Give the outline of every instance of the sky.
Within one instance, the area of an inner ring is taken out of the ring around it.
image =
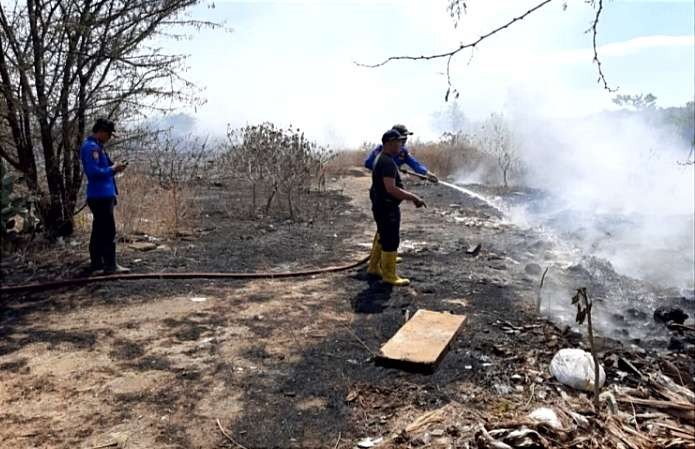
[[[291,124],[305,130],[311,138],[337,148],[354,147],[365,141],[375,142],[393,123],[405,123],[422,140],[435,139],[443,131],[435,113],[447,108],[443,98],[446,91],[445,60],[418,62],[397,60],[379,68],[363,68],[354,63],[376,63],[389,56],[431,54],[455,48],[527,11],[539,0],[468,0],[469,8],[456,29],[447,13],[446,0],[422,1],[338,1],[327,0],[279,1],[216,1],[213,8],[206,2],[191,9],[191,17],[225,24],[231,31],[205,29],[194,33],[190,40],[161,42],[167,51],[189,54],[187,78],[199,86],[207,103],[194,109],[181,107],[179,111],[195,115],[199,133],[222,134],[226,129],[269,120],[283,127]],[[589,29],[594,11],[582,0],[569,0],[565,11],[561,0],[556,0],[522,21],[482,42],[474,52],[463,51],[451,62],[452,84],[461,93],[458,102],[468,120],[480,120],[492,112],[523,111],[550,118],[578,117],[613,108],[611,101],[613,95],[598,85]],[[695,97],[695,7],[693,1],[644,1],[606,0],[599,27],[599,54],[609,84],[623,94],[654,93],[660,106],[681,106]]]

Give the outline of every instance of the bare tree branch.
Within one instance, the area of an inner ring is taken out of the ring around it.
[[[413,56],[392,56],[377,64],[366,64],[355,62],[355,64],[361,67],[374,68],[383,66],[392,61],[399,60],[429,60],[445,58],[450,58],[466,48],[474,48],[484,40],[511,26],[515,23],[523,20],[530,15],[553,1],[554,0],[544,0],[521,15],[512,19],[506,23],[481,36],[476,40],[470,43],[460,45],[455,49],[447,52],[429,55]]]
[[[481,36],[472,42],[461,44],[454,49],[446,52],[415,56],[410,55],[392,56],[376,64],[367,64],[354,61],[357,66],[369,68],[376,68],[381,67],[393,61],[401,60],[420,61],[447,58],[446,66],[447,90],[445,96],[447,102],[452,93],[458,99],[459,93],[453,87],[451,79],[451,62],[453,57],[465,49],[469,48],[473,50],[484,40],[508,28],[515,23],[523,20],[535,12],[552,2],[554,0],[543,0],[519,16],[513,18],[502,25]],[[605,76],[598,54],[597,38],[599,21],[603,10],[603,0],[586,0],[596,11],[591,27],[587,31],[593,32],[593,62],[596,63],[599,76],[598,81],[603,84],[603,88],[613,93],[618,89],[610,87]],[[466,12],[467,5],[465,0],[449,0],[448,10],[454,22],[456,28],[462,14]],[[566,0],[563,4],[563,9],[567,8]]]
[[[618,90],[617,88],[611,88],[608,83],[602,69],[602,64],[599,58],[598,54],[597,45],[598,25],[601,14],[603,10],[603,0],[598,0],[598,7],[596,8],[596,12],[594,20],[590,29],[592,32],[593,51],[594,55],[593,58],[593,62],[597,64],[597,68],[599,76],[597,81],[603,84],[604,89],[610,92],[614,92]],[[592,6],[595,6],[595,0],[591,1]]]

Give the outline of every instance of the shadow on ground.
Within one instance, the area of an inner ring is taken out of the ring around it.
[[[261,364],[260,374],[246,378],[233,387],[243,389],[243,409],[237,417],[221,422],[233,437],[247,448],[333,447],[341,434],[341,447],[352,447],[357,439],[369,436],[384,436],[390,431],[396,411],[407,405],[422,410],[436,409],[452,401],[465,403],[471,400],[462,394],[462,383],[474,382],[484,388],[499,380],[499,372],[493,375],[481,367],[485,358],[479,354],[489,353],[493,342],[508,338],[498,330],[489,326],[490,317],[475,313],[476,307],[499,309],[501,318],[516,320],[518,314],[513,303],[518,299],[510,289],[490,285],[459,282],[440,283],[423,282],[417,287],[434,293],[414,296],[407,289],[393,289],[378,282],[369,282],[359,273],[343,281],[341,297],[346,298],[345,306],[357,313],[349,326],[335,324],[331,333],[315,344],[301,345],[294,362],[269,354],[265,347],[272,341],[260,339],[246,355]],[[374,352],[397,331],[404,322],[403,308],[415,310],[420,308],[464,314],[469,317],[463,331],[433,375],[417,374],[376,366],[373,359]],[[463,285],[470,291],[475,291],[467,305],[444,303],[441,299],[452,295]],[[279,328],[295,328],[304,324],[288,319],[273,322]],[[325,305],[310,305],[309,315],[315,314]],[[448,276],[461,277],[462,266]],[[258,337],[271,337],[266,333]]]

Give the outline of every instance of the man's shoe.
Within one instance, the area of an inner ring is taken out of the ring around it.
[[[83,268],[78,274],[78,277],[88,277],[98,275],[103,270],[103,266],[97,266],[91,265],[88,267]]]
[[[130,273],[130,269],[117,264],[113,267],[105,268],[103,272],[104,275],[123,274]]]
[[[382,277],[382,271],[380,266],[382,251],[381,245],[379,242],[379,235],[377,232],[374,237],[372,248],[370,254],[368,267],[367,272],[368,275],[380,278]]]
[[[396,252],[386,252],[384,251],[381,258],[382,280],[387,283],[396,286],[406,286],[410,284],[410,281],[408,279],[399,277],[396,273]]]

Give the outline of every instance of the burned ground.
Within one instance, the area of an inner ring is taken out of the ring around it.
[[[105,284],[3,299],[0,321],[0,416],[4,425],[0,433],[0,447],[92,447],[115,442],[126,448],[234,447],[217,427],[216,420],[244,447],[353,447],[358,439],[396,434],[421,413],[455,404],[460,411],[456,419],[438,423],[448,444],[458,447],[470,439],[476,425],[495,415],[501,420],[524,415],[539,405],[559,400],[561,388],[546,370],[557,348],[584,346],[582,335],[549,323],[534,312],[539,280],[538,269],[558,258],[558,249],[541,235],[500,221],[495,210],[447,188],[409,182],[429,203],[425,211],[403,205],[402,262],[398,269],[414,282],[411,287],[394,289],[369,281],[363,268],[349,272],[282,280],[228,281],[143,281]],[[338,264],[360,259],[368,250],[373,232],[366,192],[370,178],[348,175],[337,180],[338,189],[322,196],[322,213],[304,221],[259,222],[228,212],[223,186],[200,190],[201,216],[180,239],[157,241],[162,248],[142,253],[122,244],[123,261],[139,271],[281,271]],[[465,327],[434,375],[415,374],[375,366],[373,353],[403,325],[405,315],[421,308],[467,315]],[[86,238],[80,237],[77,245],[38,256],[32,269],[9,258],[3,260],[3,283],[14,283],[66,274],[75,275],[85,257]],[[595,286],[604,305],[615,285],[657,294],[652,287],[617,275],[598,263],[589,267],[569,267],[547,281],[580,286],[595,279],[586,270],[603,269],[602,282]],[[651,362],[647,351],[604,338],[602,356],[630,354],[638,368]],[[692,386],[693,371],[686,353],[666,353],[660,361],[676,368]],[[655,330],[653,346],[662,348],[668,332]],[[402,435],[399,446],[423,444]],[[480,242],[483,250],[475,257],[466,251]],[[617,369],[607,365],[609,380],[615,377]]]

